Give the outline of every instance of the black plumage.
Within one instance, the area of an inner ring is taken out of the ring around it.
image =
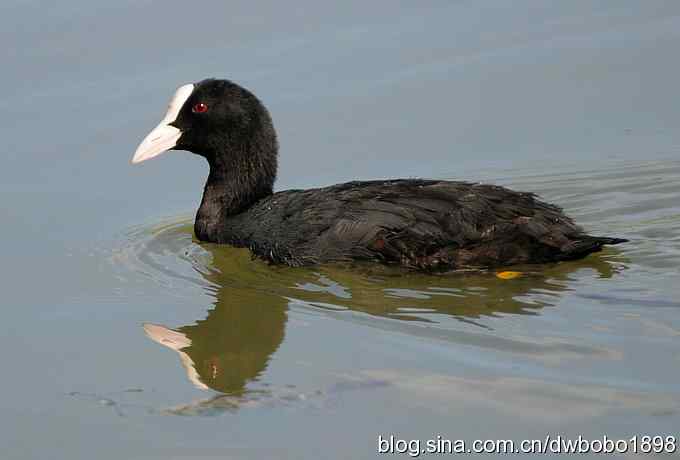
[[[195,223],[195,233],[200,240],[249,248],[256,255],[271,262],[296,266],[355,261],[372,261],[425,270],[445,270],[474,267],[493,267],[524,263],[539,263],[582,258],[608,244],[618,244],[625,239],[588,236],[555,206],[541,201],[533,194],[512,191],[501,186],[437,180],[387,180],[345,183],[323,188],[272,193],[276,175],[278,144],[269,112],[252,93],[227,80],[205,80],[196,84],[172,125],[182,132],[174,148],[192,151],[208,159],[210,171]],[[208,110],[197,114],[197,104],[205,104]]]

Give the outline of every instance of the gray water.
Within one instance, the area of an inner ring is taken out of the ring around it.
[[[257,3],[122,1],[116,3],[7,1],[0,7],[2,166],[0,170],[0,284],[2,288],[0,438],[3,459],[374,458],[378,435],[415,439],[542,439],[547,435],[624,438],[638,434],[679,435],[680,419],[680,204],[680,110],[679,95],[680,4],[674,1],[522,2],[425,2]],[[190,228],[208,167],[196,156],[180,151],[133,168],[128,162],[138,142],[158,120],[176,86],[210,76],[231,78],[256,92],[272,112],[282,145],[278,189],[312,187],[350,180],[389,177],[430,177],[487,181],[533,192],[560,205],[591,233],[624,237],[632,241],[577,262],[518,268],[520,277],[504,280],[492,272],[435,276],[328,267],[301,270],[266,266],[243,251],[196,242]]]

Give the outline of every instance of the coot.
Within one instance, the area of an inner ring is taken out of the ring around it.
[[[172,149],[190,151],[205,158],[210,169],[201,204],[195,219],[195,234],[199,240],[249,248],[254,254],[267,261],[294,266],[357,261],[379,262],[428,271],[505,266],[522,263],[541,263],[582,258],[608,244],[623,243],[625,239],[589,236],[556,206],[541,201],[532,193],[516,192],[500,186],[456,181],[409,179],[350,182],[322,188],[272,192],[277,170],[278,141],[270,115],[258,98],[248,90],[228,80],[207,79],[178,88],[164,118],[146,137],[135,152],[132,163],[139,163]]]

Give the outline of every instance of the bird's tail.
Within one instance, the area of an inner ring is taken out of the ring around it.
[[[606,237],[600,237],[588,236],[587,239],[601,245],[614,245],[628,242],[630,240],[622,238]]]
[[[601,251],[603,246],[608,245],[614,245],[628,242],[628,239],[608,237],[600,237],[585,235],[576,239],[565,245],[561,249],[564,259],[574,259],[583,257],[589,253]]]

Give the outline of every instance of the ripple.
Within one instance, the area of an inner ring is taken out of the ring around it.
[[[120,279],[124,282],[149,282],[155,285],[168,288],[182,288],[186,283],[203,288],[212,286],[201,273],[205,274],[210,271],[210,253],[194,242],[191,218],[182,216],[168,219],[152,225],[136,226],[124,232],[114,244],[107,259],[115,268]]]

